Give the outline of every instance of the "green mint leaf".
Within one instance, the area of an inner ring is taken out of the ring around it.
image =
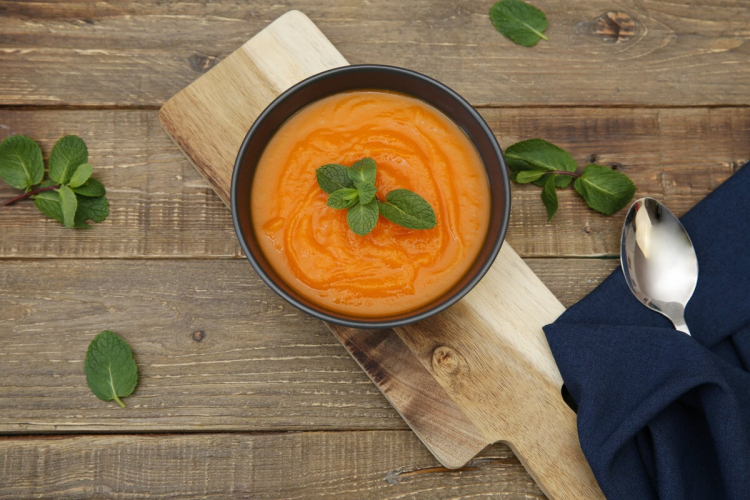
[[[335,209],[346,209],[356,204],[358,200],[358,193],[357,189],[349,188],[342,188],[330,194],[327,203],[328,206]]]
[[[372,201],[375,197],[377,192],[377,187],[373,184],[355,183],[359,198],[364,205]]]
[[[77,207],[77,201],[76,196],[69,186],[61,186],[57,191],[59,195],[61,208],[63,215],[63,221],[65,226],[71,228],[74,226]]]
[[[87,223],[78,219],[75,220],[74,228],[81,229],[90,229],[93,227]]]
[[[494,4],[490,10],[490,18],[493,24],[498,31],[518,44],[527,47],[535,46],[540,39],[548,40],[548,37],[543,34],[548,25],[546,16],[541,10],[521,0],[503,0]]]
[[[557,196],[554,175],[550,175],[543,188],[541,193],[541,197],[547,211],[548,218],[547,222],[551,221],[558,209],[558,198]]]
[[[61,205],[59,193],[56,191],[46,191],[33,196],[35,205],[40,211],[48,217],[58,221],[64,225],[64,217]]]
[[[568,152],[545,140],[536,138],[516,143],[508,147],[505,152],[506,163],[511,170],[515,172],[526,170],[546,170],[550,171],[559,170],[575,172],[577,168],[577,164],[573,158]],[[566,188],[571,182],[573,177],[565,175],[557,175],[555,180],[557,188]],[[543,177],[533,182],[535,185],[542,186],[546,183],[547,178]]]
[[[77,196],[78,207],[75,216],[76,227],[84,227],[91,228],[84,222],[90,219],[97,223],[103,222],[109,214],[109,204],[106,197],[90,198],[92,197]]]
[[[546,175],[546,171],[542,170],[523,170],[515,173],[515,181],[522,184],[525,183],[529,183],[535,181],[545,175]],[[550,176],[554,178],[554,175]]]
[[[12,135],[0,143],[0,177],[13,188],[26,190],[42,181],[44,173],[44,167],[42,153],[38,144],[31,138],[21,135]]]
[[[435,227],[437,222],[435,213],[427,201],[417,194],[405,189],[398,189],[388,193],[384,202],[378,204],[379,212],[388,220],[404,227],[411,229],[430,229]]]
[[[371,158],[365,158],[354,163],[351,168],[348,169],[347,173],[350,180],[355,184],[374,184],[376,177],[376,162]]]
[[[577,165],[575,161],[569,153],[555,145],[543,139],[535,138],[516,143],[508,147],[505,151],[505,157],[510,168],[515,171],[533,169],[538,169],[551,171],[558,170],[562,170],[573,172],[577,169]]]
[[[348,175],[348,169],[346,166],[338,164],[328,164],[316,169],[316,175],[319,186],[324,192],[331,194],[339,189],[348,188],[353,188],[354,186]]]
[[[130,346],[119,336],[113,332],[105,330],[95,337],[89,345],[84,362],[84,369],[89,387],[96,397],[104,401],[114,400],[124,409],[126,405],[119,399],[131,395],[138,383],[138,370]]]
[[[569,186],[573,180],[573,176],[561,175],[548,174],[533,182],[533,184],[540,187],[544,186],[550,176],[555,178],[555,183],[556,187],[561,189]]]
[[[49,162],[49,173],[52,180],[59,184],[67,184],[70,180],[75,170],[78,166],[87,162],[88,156],[88,151],[85,142],[79,137],[74,135],[70,135],[62,138],[56,142],[51,152]]]
[[[91,177],[81,186],[71,188],[75,193],[83,196],[94,197],[100,197],[105,195],[106,191],[102,183],[95,178]]]
[[[358,202],[353,206],[348,209],[347,216],[347,221],[351,230],[358,235],[363,236],[371,232],[377,224],[379,215],[378,210],[378,201],[374,199],[365,205]]]
[[[580,178],[576,179],[574,186],[575,190],[580,194],[591,208],[604,214],[610,215],[626,206],[635,194],[636,188],[632,181],[624,174],[605,166],[590,163],[584,170]]]
[[[65,220],[62,206],[61,197],[58,191],[46,191],[33,196],[35,205],[43,214],[65,225]],[[81,200],[89,200],[89,198],[78,198],[78,209],[75,216],[74,223],[72,227],[77,228],[90,228],[90,226],[84,222],[86,218],[81,219],[78,214],[81,213]],[[42,183],[40,187],[49,187],[44,184],[55,185],[52,181],[49,180]],[[108,214],[108,203],[106,208]],[[97,200],[96,197],[90,200]]]
[[[93,169],[91,165],[87,163],[79,165],[73,174],[69,182],[69,186],[73,188],[82,186],[92,175]]]

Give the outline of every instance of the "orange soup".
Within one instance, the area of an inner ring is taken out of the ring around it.
[[[490,215],[490,191],[484,166],[474,146],[460,128],[444,114],[422,101],[402,94],[382,91],[353,91],[326,97],[303,108],[284,123],[269,142],[261,157],[253,180],[250,206],[254,231],[265,257],[285,282],[311,301],[332,311],[363,317],[381,317],[410,311],[431,302],[449,290],[471,267],[484,242]],[[348,166],[365,157],[372,157],[377,165],[377,198],[383,201],[387,192],[402,188],[418,193],[434,208],[437,226],[428,230],[407,229],[380,217],[373,231],[361,237],[348,228],[345,210],[336,210],[326,206],[328,195],[318,186],[315,169],[326,164],[337,163]]]

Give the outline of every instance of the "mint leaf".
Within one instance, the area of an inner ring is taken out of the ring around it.
[[[316,169],[316,175],[321,189],[330,194],[326,204],[331,208],[340,209],[348,208],[347,221],[351,230],[357,234],[363,236],[371,232],[376,225],[380,214],[395,223],[411,229],[430,229],[436,226],[436,216],[431,206],[420,196],[406,189],[400,189],[390,192],[382,204],[376,197],[377,189],[375,185],[376,175],[376,164],[372,158],[364,158],[348,168],[338,164],[329,164]],[[544,175],[545,171],[538,175]]]
[[[430,229],[436,226],[436,217],[434,211],[427,201],[415,193],[406,189],[398,189],[388,193],[384,202],[378,204],[379,212],[388,220],[404,227],[411,229]]]
[[[331,194],[339,189],[348,188],[353,188],[354,186],[348,175],[348,169],[346,166],[338,164],[328,164],[316,169],[316,175],[319,186],[324,192]]]
[[[356,234],[363,236],[371,232],[376,225],[379,217],[378,210],[378,201],[374,199],[366,204],[358,202],[347,211],[347,221],[350,228]]]
[[[83,196],[94,197],[100,197],[105,195],[106,191],[102,183],[96,179],[92,177],[87,180],[82,186],[76,187],[70,187],[75,193]]]
[[[128,396],[134,391],[138,381],[138,370],[130,346],[119,336],[113,332],[105,330],[95,337],[89,345],[84,362],[84,369],[89,387],[96,397],[104,401],[114,400],[124,409],[125,405],[120,398]]]
[[[82,186],[92,175],[93,169],[91,165],[87,163],[79,165],[73,174],[69,182],[69,186],[73,188]]]
[[[46,216],[64,224],[64,217],[61,205],[59,193],[56,191],[46,191],[34,196],[34,202],[36,207]]]
[[[97,223],[103,222],[109,214],[109,205],[108,200],[104,197],[93,198],[81,196],[77,196],[78,207],[75,216],[75,220],[76,224],[81,224],[90,227],[84,222],[89,219],[90,219]]]
[[[515,177],[514,180],[519,183],[529,183],[535,181],[545,175],[547,175],[545,170],[522,170],[514,174]],[[554,174],[549,177],[554,177]]]
[[[577,164],[573,158],[568,152],[545,140],[536,138],[513,144],[506,149],[505,153],[506,163],[513,172],[518,172],[526,170],[545,170],[549,171],[560,170],[571,172],[576,172]],[[556,187],[565,189],[571,182],[573,177],[559,174],[556,178]],[[534,181],[536,185],[543,186],[548,178],[544,177]]]
[[[109,210],[108,204],[105,198],[87,198],[81,197],[77,199],[78,209],[75,215],[73,227],[90,229],[90,226],[84,222],[89,218],[99,222],[103,221],[102,214],[108,214]],[[64,215],[60,195],[58,191],[46,191],[33,196],[35,205],[43,214],[65,225]],[[95,206],[91,207],[85,203],[91,200]],[[83,217],[84,212],[87,216]],[[103,201],[104,207],[101,206]],[[44,181],[47,183],[52,181]]]
[[[373,184],[369,184],[355,183],[359,198],[361,202],[365,204],[370,202],[375,198],[377,191],[377,187]]]
[[[69,186],[61,186],[57,191],[59,195],[61,208],[63,215],[63,222],[66,227],[74,227],[75,216],[77,208],[77,201],[76,196]]]
[[[511,179],[519,183],[533,183],[543,188],[541,195],[548,214],[548,221],[552,219],[558,208],[556,188],[564,188],[570,185],[572,179],[577,178],[574,185],[575,190],[581,195],[591,208],[603,213],[609,215],[625,207],[632,198],[636,189],[631,180],[625,175],[604,166],[593,164],[588,165],[580,175],[576,173],[577,165],[569,153],[549,142],[541,139],[531,139],[516,143],[507,148],[505,152],[506,164],[512,172]]]
[[[374,184],[376,177],[376,162],[371,158],[365,158],[354,163],[351,168],[348,169],[347,173],[350,180],[355,184]]]
[[[541,193],[541,197],[547,211],[548,218],[547,222],[551,221],[555,214],[558,208],[558,198],[557,196],[554,175],[550,175],[543,188]]]
[[[547,19],[544,13],[535,7],[520,0],[503,0],[494,4],[490,10],[490,18],[493,24],[498,31],[519,45],[530,47],[536,45],[540,39],[549,40],[543,33],[547,28]]]
[[[52,180],[59,184],[67,184],[70,180],[73,173],[78,166],[87,162],[88,156],[88,152],[86,144],[80,137],[74,135],[70,135],[62,138],[56,142],[51,152],[49,162],[49,173]]]
[[[626,175],[605,166],[590,163],[584,170],[580,178],[575,181],[574,188],[584,199],[591,208],[604,214],[609,215],[623,208],[629,203],[636,191],[635,185]]]
[[[21,135],[12,135],[0,143],[0,177],[13,188],[26,190],[42,181],[44,173],[44,167],[42,153],[38,144],[31,138]]]
[[[333,192],[329,197],[327,203],[328,206],[335,209],[345,209],[350,207],[357,203],[358,199],[358,193],[357,189],[349,188],[344,188]]]

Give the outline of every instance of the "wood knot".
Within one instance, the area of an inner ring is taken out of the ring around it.
[[[462,356],[455,350],[447,346],[438,346],[433,350],[432,357],[432,366],[434,371],[441,374],[451,375],[453,376],[458,375],[466,364]]]
[[[202,330],[198,330],[200,331],[195,331],[192,335],[192,339],[197,342],[201,342],[206,336],[206,332]]]
[[[636,34],[636,26],[635,22],[627,13],[616,11],[611,11],[601,15],[592,24],[592,28],[593,34],[601,37],[604,41],[616,43],[625,42],[629,41]]]
[[[195,71],[199,73],[203,73],[207,71],[213,67],[218,61],[218,56],[209,56],[198,54],[193,54],[187,58],[191,68]]]

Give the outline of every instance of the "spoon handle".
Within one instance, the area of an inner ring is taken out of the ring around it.
[[[676,329],[690,336],[691,336],[690,330],[689,329],[685,321],[684,316],[680,316],[679,318],[672,319],[672,321]]]

